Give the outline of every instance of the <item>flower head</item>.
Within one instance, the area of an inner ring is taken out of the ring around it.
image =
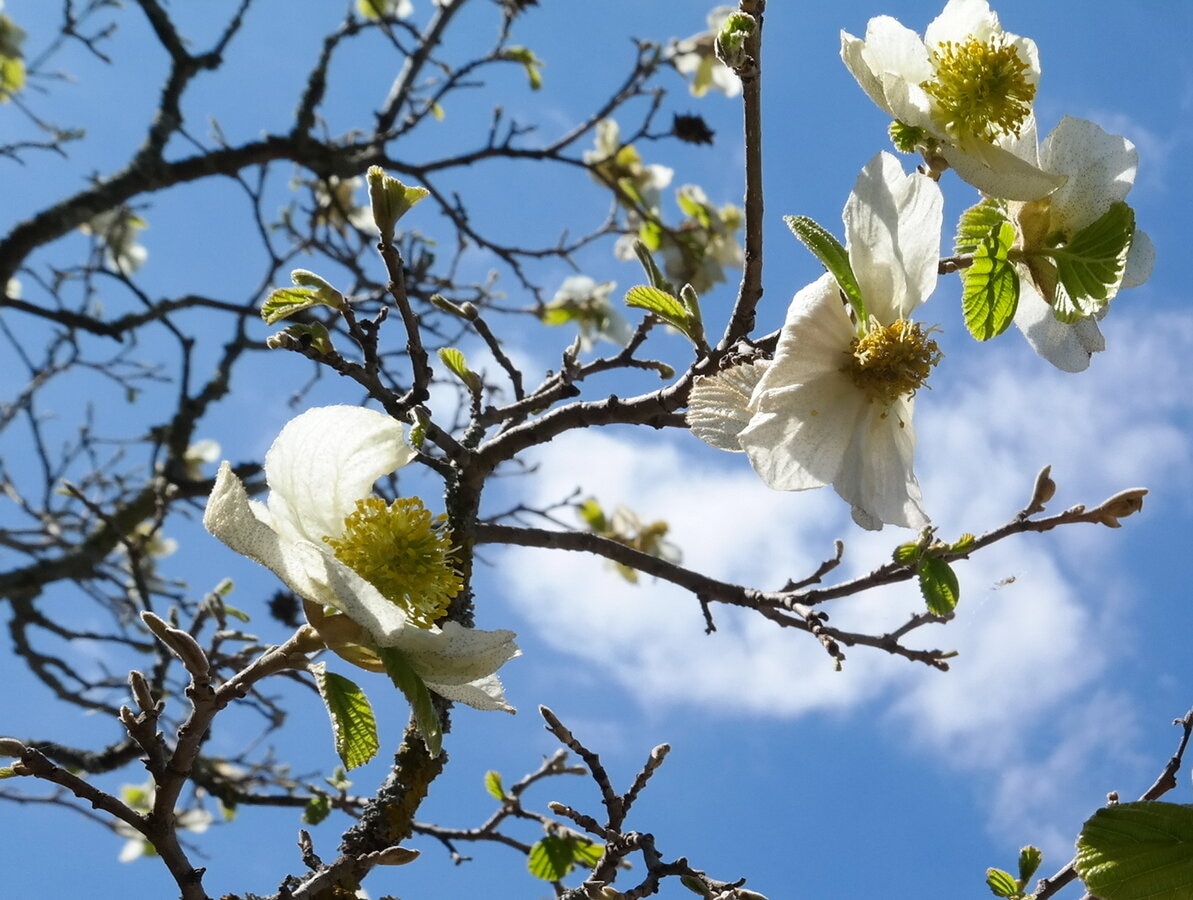
[[[865,318],[853,315],[834,276],[828,273],[797,293],[788,311],[773,360],[730,369],[699,381],[691,393],[688,420],[694,433],[717,448],[746,451],[755,470],[772,489],[799,490],[831,484],[852,507],[856,523],[874,530],[887,523],[919,528],[927,523],[912,465],[915,442],[912,419],[914,397],[941,356],[929,330],[909,320],[913,311],[930,295],[936,283],[944,199],[934,181],[920,174],[905,175],[895,157],[882,153],[864,168],[844,210],[848,259],[865,306]]]
[[[985,0],[949,0],[941,14],[928,26],[923,39],[888,15],[870,19],[864,41],[842,31],[841,58],[867,94],[896,121],[891,134],[900,150],[922,152],[932,163],[939,157],[955,169],[962,178],[990,196],[1029,201],[1046,195],[1063,182],[1010,152],[1014,143],[1034,128],[1033,104],[1041,71],[1035,42],[1004,31]]]
[[[1114,204],[1123,202],[1134,183],[1139,157],[1133,144],[1121,136],[1109,134],[1093,122],[1066,116],[1041,144],[1037,158],[1043,171],[1066,177],[1064,185],[1047,198],[1033,202],[1008,204],[1008,214],[1016,226],[1020,291],[1015,321],[1035,351],[1064,371],[1078,372],[1088,367],[1093,352],[1103,351],[1105,343],[1097,322],[1120,287],[1134,287],[1146,282],[1154,261],[1154,248],[1146,233],[1136,230],[1130,236],[1119,283],[1110,285],[1105,298],[1099,302],[1097,310],[1083,316],[1066,315],[1058,289],[1057,267],[1048,254],[1069,244],[1079,232],[1101,219]],[[1035,153],[1034,143],[1019,150],[1025,155]]]
[[[374,481],[410,462],[417,455],[405,439],[402,426],[380,413],[356,407],[334,406],[311,409],[287,423],[266,455],[264,469],[270,493],[266,504],[252,501],[227,462],[221,465],[204,517],[206,529],[234,550],[270,568],[303,601],[308,620],[329,647],[349,661],[368,669],[381,670],[376,648],[397,648],[430,689],[446,698],[479,708],[509,710],[496,669],[519,653],[512,632],[472,630],[452,621],[436,624],[462,585],[450,558],[450,544],[442,528],[416,498],[404,498],[388,503],[371,495]]]
[[[138,242],[138,232],[147,227],[147,223],[127,207],[123,206],[97,214],[81,227],[82,231],[94,235],[103,243],[105,263],[110,267],[126,273],[133,273],[144,264],[148,256],[148,250]]]
[[[715,47],[716,37],[728,17],[737,10],[737,6],[718,6],[709,12],[707,18],[708,30],[685,39],[675,41],[667,48],[667,56],[680,74],[691,77],[690,91],[693,96],[702,97],[711,89],[720,91],[730,98],[741,92],[741,80],[732,70],[717,58]]]
[[[567,277],[550,302],[543,308],[540,317],[545,324],[558,325],[574,321],[579,328],[580,348],[584,351],[591,350],[598,339],[604,339],[623,347],[628,343],[633,333],[629,323],[610,301],[609,297],[616,286],[615,282],[596,282],[590,277],[581,275]]]

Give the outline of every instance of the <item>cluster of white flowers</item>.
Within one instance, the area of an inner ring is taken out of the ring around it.
[[[688,419],[692,432],[718,449],[746,453],[755,471],[773,489],[798,490],[831,484],[852,507],[855,522],[873,530],[889,523],[918,529],[928,524],[913,466],[912,401],[942,356],[927,329],[908,318],[934,291],[939,267],[943,200],[936,182],[949,167],[984,194],[994,229],[982,248],[1017,294],[1014,321],[1040,355],[1064,371],[1081,371],[1104,343],[1098,324],[1119,288],[1142,284],[1150,274],[1155,251],[1124,202],[1137,174],[1134,145],[1088,121],[1067,117],[1039,144],[1033,108],[1041,69],[1035,42],[1005,31],[985,0],[950,0],[922,37],[886,15],[870,20],[864,40],[842,31],[841,58],[868,96],[894,119],[890,134],[897,148],[923,156],[921,171],[907,176],[894,156],[881,153],[864,168],[844,209],[847,262],[826,263],[829,272],[794,295],[772,359],[743,364],[697,380],[691,392]],[[1086,252],[1096,238],[1111,249]]]

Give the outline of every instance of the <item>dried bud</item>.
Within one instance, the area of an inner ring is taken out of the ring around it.
[[[420,854],[419,850],[398,846],[393,846],[369,855],[367,860],[377,865],[388,865],[393,866],[404,865],[416,859]]]
[[[136,670],[131,670],[128,679],[133,697],[139,708],[145,712],[157,712],[157,706],[146,678],[142,673]]]
[[[1031,500],[1026,510],[1029,515],[1042,511],[1055,494],[1056,485],[1050,476],[1051,465],[1044,467],[1036,477]]]

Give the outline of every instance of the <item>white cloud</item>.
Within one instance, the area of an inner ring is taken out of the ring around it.
[[[1125,649],[1113,628],[1136,597],[1122,570],[1122,532],[1084,524],[1012,539],[957,565],[964,594],[956,621],[911,635],[907,643],[961,651],[946,674],[866,648],[848,648],[844,672],[836,672],[818,642],[741,610],[713,607],[718,633],[707,637],[697,599],[662,582],[628,586],[600,561],[583,554],[514,549],[498,561],[507,597],[541,639],[606,674],[646,706],[698,707],[714,713],[790,717],[812,712],[872,709],[880,699],[888,721],[904,740],[988,781],[995,800],[991,827],[1020,841],[1025,823],[1042,832],[1095,754],[1130,744],[1130,717],[1105,718],[1124,699],[1095,690]],[[1125,529],[1155,527],[1155,507],[1180,506],[1190,469],[1189,420],[1193,399],[1182,387],[1182,369],[1193,348],[1193,318],[1168,317],[1162,334],[1129,308],[1115,309],[1106,324],[1110,346],[1081,377],[1058,372],[1036,358],[1014,336],[946,362],[935,390],[922,394],[916,416],[921,446],[917,463],[928,509],[946,538],[1001,525],[1027,501],[1036,472],[1050,462],[1059,488],[1051,513],[1079,502],[1095,503],[1123,488],[1141,484],[1161,488]],[[839,535],[847,541],[846,561],[834,576],[849,577],[886,561],[901,532],[861,533],[849,526],[847,509],[829,490],[785,495],[762,487],[743,457],[716,453],[681,435],[617,436],[590,430],[570,434],[543,453],[530,502],[547,505],[581,487],[609,508],[624,502],[647,521],[665,517],[690,566],[712,576],[768,589],[813,572]],[[881,632],[923,605],[914,586],[903,585],[825,605],[835,626]]]

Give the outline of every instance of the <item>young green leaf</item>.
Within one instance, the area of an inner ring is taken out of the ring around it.
[[[266,339],[267,347],[274,348],[281,346],[292,346],[296,343],[302,346],[308,347],[320,355],[328,355],[334,352],[328,329],[322,323],[316,322],[306,324],[293,324],[288,326],[280,332]]]
[[[484,781],[484,785],[487,792],[496,799],[500,801],[505,799],[505,795],[501,775],[492,769],[485,773]]]
[[[625,301],[628,306],[644,309],[653,313],[680,331],[699,346],[703,340],[703,329],[699,319],[691,317],[684,303],[669,293],[654,287],[643,285],[639,285],[630,289],[625,296]]]
[[[986,875],[986,882],[991,891],[995,896],[1005,898],[1013,898],[1021,893],[1017,882],[1011,874],[1003,870],[995,868],[988,868]]]
[[[361,765],[374,757],[379,748],[375,718],[367,698],[358,686],[349,679],[327,671],[325,663],[315,663],[311,668],[317,688],[327,707],[331,721],[337,754],[349,770]]]
[[[1048,252],[1056,264],[1059,281],[1053,306],[1056,317],[1063,322],[1072,322],[1097,312],[1115,296],[1121,283],[1135,228],[1134,212],[1126,203],[1117,202],[1100,218],[1080,231],[1064,246]]]
[[[290,287],[275,289],[262,304],[261,317],[268,324],[273,324],[304,310],[319,306],[328,306],[337,309],[341,308],[338,303],[331,302],[325,294],[312,287]]]
[[[402,216],[421,200],[430,195],[430,191],[424,187],[404,185],[401,181],[387,174],[378,166],[372,166],[367,170],[366,179],[374,221],[378,228],[383,242],[387,243],[392,241],[395,226]]]
[[[667,293],[672,293],[672,286],[661,271],[651,255],[650,250],[642,240],[635,240],[633,246],[634,253],[642,266],[652,287]]]
[[[570,839],[554,835],[547,835],[532,846],[527,863],[530,873],[536,877],[546,881],[557,881],[565,876],[573,869],[575,864]]]
[[[921,591],[930,612],[936,615],[947,615],[955,609],[959,598],[959,585],[957,577],[947,562],[935,557],[927,557],[921,561],[918,573]]]
[[[316,825],[325,820],[331,812],[330,799],[326,794],[316,794],[309,799],[302,814],[302,820],[305,824]]]
[[[1193,890],[1193,807],[1151,800],[1118,804],[1098,810],[1085,824],[1078,838],[1075,868],[1089,892],[1104,900],[1187,900]]]
[[[1000,201],[984,200],[962,214],[955,242],[956,254],[972,258],[972,264],[961,271],[963,291],[962,306],[966,327],[975,339],[984,342],[1002,333],[1012,322],[1017,306],[1020,290],[1018,273],[1008,257],[1015,241],[1015,230]]]
[[[432,757],[437,757],[442,750],[442,732],[439,716],[430,697],[430,693],[422,679],[411,667],[401,652],[395,648],[381,648],[377,651],[391,680],[402,692],[411,706],[415,725]]]
[[[464,354],[456,348],[447,347],[438,350],[439,358],[450,371],[458,377],[473,394],[479,393],[482,387],[480,377],[468,368]]]
[[[1021,848],[1018,861],[1019,877],[1020,885],[1025,886],[1032,879],[1042,862],[1042,851],[1033,846],[1029,845]]]
[[[0,767],[0,780],[14,777],[18,777],[18,774],[13,767],[9,766]]]
[[[860,321],[866,321],[868,317],[858,283],[851,267],[846,249],[840,244],[834,236],[812,219],[804,216],[785,216],[784,220],[795,236],[811,251],[834,278]]]

